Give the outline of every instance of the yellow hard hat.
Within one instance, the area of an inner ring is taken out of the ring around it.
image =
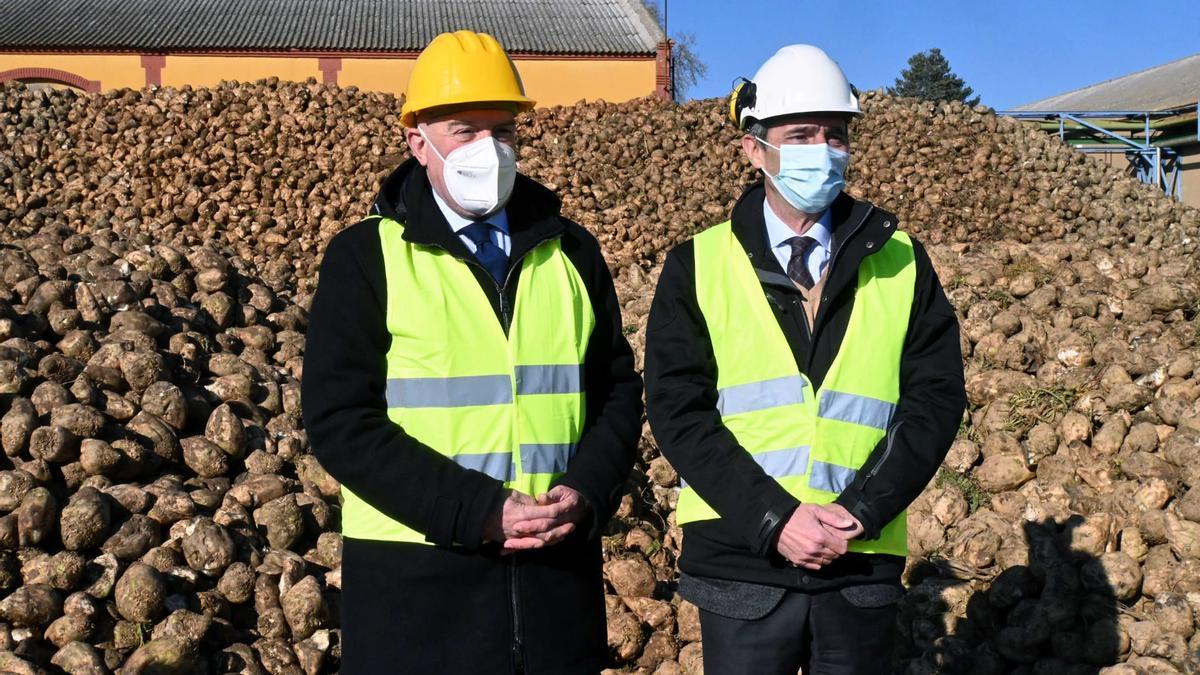
[[[469,103],[501,103],[525,112],[534,107],[535,101],[526,97],[519,73],[499,42],[491,35],[462,30],[452,33],[443,33],[434,38],[419,55],[410,76],[402,109],[402,124],[410,128],[415,126],[417,113],[436,107]]]

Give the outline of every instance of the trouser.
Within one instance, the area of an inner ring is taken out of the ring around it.
[[[852,588],[814,593],[788,591],[770,613],[757,620],[733,619],[701,609],[700,614],[705,675],[797,675],[848,675],[888,673],[892,671],[892,656],[896,627],[896,602],[903,592],[897,587],[889,591],[875,587],[870,590]]]
[[[341,604],[342,651],[341,674],[353,675],[595,675],[606,667],[607,653],[600,543],[574,534],[556,546],[501,557],[498,546],[475,552],[424,545],[344,538]]]

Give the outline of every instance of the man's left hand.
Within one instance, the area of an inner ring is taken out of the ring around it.
[[[527,537],[536,537],[550,546],[559,543],[575,529],[577,524],[588,516],[590,508],[579,492],[564,485],[557,485],[547,492],[537,497],[537,504],[545,506],[553,504],[560,507],[554,517],[536,519],[518,522],[514,526],[515,531]]]
[[[836,527],[827,523],[822,523],[826,530],[844,540],[848,541],[856,538],[864,533],[864,528],[861,523],[842,506],[836,503],[829,503],[824,506],[825,509],[840,517],[851,524],[845,527]]]

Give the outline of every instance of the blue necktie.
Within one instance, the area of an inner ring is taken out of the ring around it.
[[[464,235],[476,246],[475,257],[493,277],[499,286],[503,286],[508,265],[508,256],[502,248],[493,243],[491,233],[496,227],[487,221],[473,223],[459,231]]]

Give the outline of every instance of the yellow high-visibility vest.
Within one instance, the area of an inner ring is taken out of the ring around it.
[[[541,243],[523,258],[510,329],[506,336],[485,293],[467,264],[443,249],[409,243],[402,238],[403,224],[383,217],[378,223],[386,277],[386,323],[392,339],[386,357],[388,417],[408,434],[466,468],[477,470],[504,482],[506,486],[534,496],[545,491],[564,473],[581,436],[586,411],[582,365],[595,320],[585,284],[556,239]],[[342,534],[350,538],[427,544],[426,535],[386,516],[343,486]]]
[[[706,322],[717,365],[718,408],[724,424],[764,471],[803,503],[830,503],[851,483],[879,441],[884,438],[899,400],[901,358],[915,291],[915,259],[911,239],[898,230],[881,249],[860,262],[854,306],[838,353],[818,392],[798,366],[745,251],[727,221],[694,237],[695,279],[698,304]],[[906,555],[906,514],[902,513],[883,528],[880,539],[850,541],[851,551]],[[685,486],[678,501],[677,520],[680,524],[721,517],[691,486]]]

